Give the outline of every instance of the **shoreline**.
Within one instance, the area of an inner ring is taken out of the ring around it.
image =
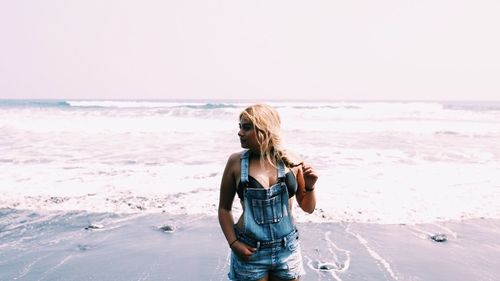
[[[80,212],[39,212],[26,210],[0,209],[0,280],[228,280],[229,249],[215,216],[152,214],[123,215]],[[306,273],[302,281],[323,280],[492,280],[500,274],[500,219],[473,219],[462,221],[455,221],[410,225],[402,224],[326,223],[298,222]],[[446,235],[446,242],[436,242],[429,238],[436,234]],[[163,225],[168,231],[160,230]]]

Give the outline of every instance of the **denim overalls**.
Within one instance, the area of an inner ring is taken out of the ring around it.
[[[255,253],[251,256],[249,261],[243,261],[232,252],[231,266],[229,274],[229,278],[233,280],[258,280],[270,273],[283,279],[293,279],[304,274],[297,230],[289,213],[289,197],[287,187],[285,183],[285,168],[282,161],[278,161],[278,182],[267,189],[248,187],[249,160],[250,150],[245,150],[241,156],[241,171],[240,182],[246,186],[243,199],[244,209],[244,230],[235,229],[238,240],[257,249]]]

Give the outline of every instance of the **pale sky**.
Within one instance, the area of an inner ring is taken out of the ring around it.
[[[402,1],[393,0],[265,1],[246,1],[164,0],[160,1],[102,0],[0,0],[0,98],[109,99],[168,99],[191,98],[216,99],[321,99],[344,100],[500,100],[500,1],[424,0]]]

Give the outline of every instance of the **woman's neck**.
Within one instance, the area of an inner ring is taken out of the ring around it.
[[[261,152],[260,151],[256,151],[252,149],[250,149],[250,153],[251,157],[258,158],[262,157],[261,156]]]

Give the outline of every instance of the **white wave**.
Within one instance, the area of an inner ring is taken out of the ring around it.
[[[205,104],[201,102],[188,102],[190,103],[182,102],[158,101],[127,101],[105,100],[97,100],[75,101],[71,101],[71,100],[66,102],[73,107],[94,107],[117,108],[157,108],[187,106],[185,105],[201,106]]]
[[[39,209],[77,209],[107,212],[133,212],[216,213],[220,177],[228,156],[239,150],[237,117],[244,105],[236,103],[216,108],[190,107],[167,103],[161,108],[115,108],[10,108],[0,108],[0,184],[0,207]],[[500,118],[495,111],[467,111],[443,109],[440,103],[393,103],[323,102],[314,104],[294,102],[277,102],[276,106],[282,115],[285,144],[316,166],[321,175],[318,185],[318,209],[312,216],[296,211],[298,219],[304,221],[352,221],[382,223],[413,223],[483,217],[500,219],[500,190],[496,178],[500,170]]]

